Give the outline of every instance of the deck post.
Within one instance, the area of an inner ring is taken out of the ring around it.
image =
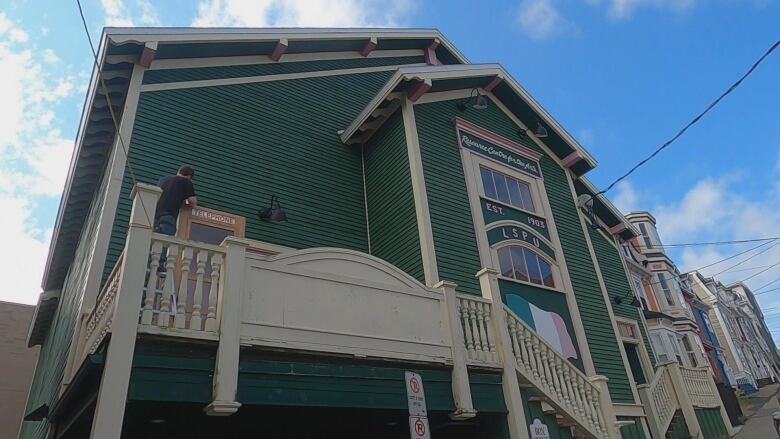
[[[208,416],[228,416],[237,412],[241,405],[237,400],[237,391],[240,349],[240,325],[244,286],[244,274],[246,251],[249,245],[244,239],[232,237],[226,237],[222,244],[226,251],[223,273],[220,283],[220,293],[217,299],[219,341],[213,383],[213,400],[203,409]]]
[[[483,297],[490,299],[492,303],[493,315],[492,321],[497,339],[497,350],[500,355],[503,367],[502,380],[502,388],[507,408],[507,422],[511,439],[529,439],[529,433],[528,424],[526,420],[522,396],[517,375],[516,362],[513,351],[504,309],[504,305],[499,288],[497,279],[498,271],[491,268],[484,268],[475,275],[479,278]]]
[[[661,438],[665,436],[665,432],[659,431],[659,425],[660,421],[653,402],[651,392],[650,385],[646,384],[638,384],[637,388],[640,398],[642,404],[647,417],[647,422],[652,435],[652,437],[657,437]]]
[[[443,292],[446,312],[446,320],[449,330],[453,362],[452,379],[452,390],[456,410],[449,416],[454,420],[461,420],[473,418],[477,413],[473,406],[468,373],[467,360],[467,354],[465,346],[463,330],[460,321],[456,291],[457,284],[446,281],[440,281],[434,287]]]
[[[604,421],[604,427],[606,430],[606,436],[609,438],[621,438],[621,433],[617,421],[616,412],[609,393],[608,383],[608,377],[601,375],[588,376],[588,380],[599,389],[599,408]]]
[[[681,411],[688,429],[691,439],[698,439],[703,437],[693,404],[686,390],[686,387],[681,373],[679,363],[669,363],[668,366],[672,383],[675,390]]]
[[[153,230],[153,223],[157,201],[162,193],[161,189],[152,185],[137,183],[133,189],[131,196],[133,200],[121,271],[121,276],[111,322],[111,337],[108,344],[104,369],[97,397],[91,433],[91,438],[108,439],[119,439],[121,434],[134,352],[144,282]]]

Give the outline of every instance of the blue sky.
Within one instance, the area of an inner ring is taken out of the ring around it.
[[[749,67],[780,35],[780,0],[519,0],[484,2],[462,1],[398,1],[209,0],[152,2],[147,0],[84,0],[85,11],[96,40],[102,25],[335,26],[401,26],[438,28],[473,62],[500,62],[600,161],[588,177],[601,188],[672,135]],[[0,293],[0,299],[34,303],[78,122],[92,60],[74,2],[9,0],[0,5],[0,155],[0,249],[0,270],[6,286]],[[623,211],[642,209],[656,214],[662,239],[668,243],[780,236],[780,53],[772,56],[733,94],[668,150],[609,194]],[[749,247],[711,246],[672,252],[682,270],[696,268]],[[780,245],[719,277],[725,282],[740,280],[780,260]],[[754,289],[780,277],[780,265],[746,282]],[[766,309],[780,307],[780,290],[757,296]],[[780,337],[780,312],[768,311],[768,324]],[[722,263],[703,272],[711,275],[729,266]]]

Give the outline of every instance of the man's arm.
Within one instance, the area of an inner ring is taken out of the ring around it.
[[[186,205],[191,208],[197,207],[198,205],[198,201],[196,196],[189,196],[185,201]]]

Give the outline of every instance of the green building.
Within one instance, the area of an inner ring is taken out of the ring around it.
[[[249,437],[280,438],[522,438],[646,438],[669,431],[716,438],[726,429],[718,415],[698,422],[694,407],[722,412],[709,370],[655,364],[642,315],[636,310],[619,244],[637,235],[636,230],[583,178],[597,163],[499,64],[472,64],[435,29],[105,29],[99,50],[100,70],[93,73],[28,344],[42,346],[21,438]],[[194,166],[198,208],[182,207],[175,237],[153,232],[159,178],[173,174],[183,162]],[[426,414],[421,431],[409,405],[409,375],[422,381]]]

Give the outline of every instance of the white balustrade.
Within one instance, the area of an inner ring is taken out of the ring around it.
[[[606,437],[607,430],[600,406],[600,388],[595,385],[579,370],[510,310],[505,307],[508,329],[518,371],[548,398],[592,434],[598,437]]]
[[[694,368],[680,367],[680,371],[682,376],[686,391],[695,407],[718,407],[720,404],[719,395],[715,394],[711,384],[712,378],[708,367]]]
[[[493,333],[493,324],[491,320],[492,307],[490,301],[480,297],[461,294],[457,296],[458,314],[465,338],[464,342],[466,347],[469,364],[498,364],[499,360],[496,345],[496,339]]]
[[[144,298],[140,314],[140,325],[146,326],[216,332],[217,324],[216,318],[220,279],[223,271],[224,249],[218,246],[184,240],[160,234],[154,234],[149,254],[146,285],[144,291]]]
[[[118,292],[121,275],[121,268],[124,255],[120,255],[113,269],[96,299],[96,304],[87,317],[84,336],[85,341],[83,345],[84,352],[94,353],[105,336],[111,330],[111,322],[114,311],[114,303]]]
[[[649,385],[650,402],[653,406],[654,412],[657,417],[657,421],[659,425],[659,431],[666,431],[673,418],[675,413],[679,407],[679,404],[673,384],[669,369],[661,366],[658,371],[652,382]]]

